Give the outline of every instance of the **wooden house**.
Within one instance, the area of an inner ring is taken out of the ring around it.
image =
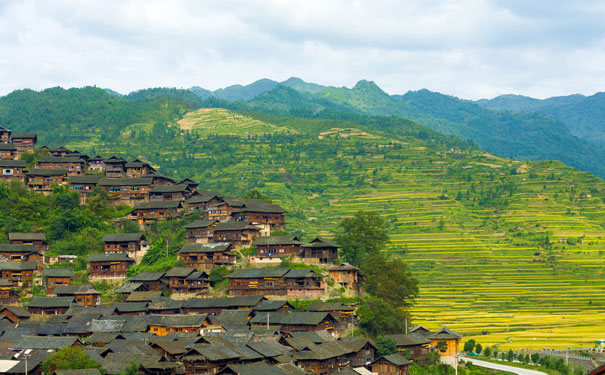
[[[317,259],[321,263],[328,263],[332,262],[338,258],[338,250],[340,247],[339,245],[332,241],[322,237],[317,237],[309,243],[302,245],[303,251],[303,257],[306,259]]]
[[[240,358],[240,354],[226,347],[222,346],[208,345],[209,344],[201,345],[197,344],[190,348],[180,359],[184,365],[185,373],[188,375],[202,374],[209,375],[213,375],[217,374],[228,365],[238,363]],[[238,372],[236,375],[240,375]]]
[[[374,373],[388,375],[406,375],[408,367],[411,365],[411,362],[404,357],[398,353],[383,356],[373,361],[370,365],[371,371]]]
[[[34,145],[36,144],[37,140],[37,135],[34,133],[11,133],[11,143],[17,148],[19,152],[28,152],[33,153],[34,149]]]
[[[253,241],[260,236],[260,228],[245,221],[241,221],[239,222],[219,222],[214,228],[214,242],[229,242],[237,249],[251,246]]]
[[[264,300],[252,309],[255,314],[262,313],[285,313],[290,312],[295,310],[294,306],[287,301],[283,300]]]
[[[124,167],[126,175],[130,177],[140,177],[155,172],[155,169],[148,163],[142,161],[138,159],[126,163]]]
[[[69,186],[69,190],[75,192],[79,193],[81,203],[85,205],[88,201],[88,193],[92,192],[98,184],[100,180],[100,177],[93,175],[80,175],[78,176],[71,176],[67,178],[67,182]]]
[[[152,180],[149,178],[103,178],[99,180],[98,185],[108,193],[108,200],[110,204],[117,205],[128,205],[132,206],[140,202],[144,202],[149,200],[149,192],[152,187]]]
[[[20,307],[14,306],[2,306],[0,309],[0,315],[5,316],[9,320],[14,323],[19,323],[20,321],[29,319],[32,314]]]
[[[215,220],[201,220],[196,220],[193,222],[184,226],[185,230],[185,237],[188,242],[197,243],[201,243],[203,244],[213,242],[214,234],[214,228],[219,222]]]
[[[405,353],[407,358],[414,359],[421,358],[428,354],[431,343],[430,339],[417,333],[410,333],[408,334],[397,334],[386,336],[392,339],[395,343],[398,351],[403,354]]]
[[[199,184],[200,183],[196,182],[189,178],[185,178],[183,179],[176,184],[179,185],[184,185],[188,186],[189,190],[192,192],[196,191]]]
[[[233,363],[225,366],[219,371],[217,375],[259,375],[263,374],[280,375],[306,375],[309,373],[292,363],[286,363],[272,364],[260,361],[260,362],[237,364]]]
[[[222,243],[194,244],[187,244],[178,250],[178,257],[185,260],[187,264],[187,267],[192,267],[199,270],[208,271],[213,268],[219,266],[231,266],[235,264],[236,260],[236,256],[233,250],[233,245],[229,243],[226,242]]]
[[[55,156],[60,157],[69,155],[69,154],[73,152],[67,148],[63,146],[60,146],[60,147],[56,149],[52,149],[47,146],[43,146],[42,145],[41,150],[45,150],[49,152],[52,156]]]
[[[243,199],[244,203],[243,207],[237,208],[231,211],[230,216],[236,221],[240,221],[249,222],[267,229],[269,234],[271,230],[285,228],[285,218],[284,216],[286,212],[282,207],[276,204],[272,204],[260,199]]]
[[[148,332],[153,333],[158,336],[165,336],[170,333],[191,332],[195,332],[199,333],[201,329],[212,325],[207,315],[203,314],[199,315],[188,315],[175,314],[171,315],[151,315],[149,322],[149,328]]]
[[[98,155],[89,159],[88,160],[88,168],[90,171],[97,172],[103,172],[105,171],[104,158]]]
[[[290,256],[301,256],[301,247],[304,243],[299,240],[297,236],[288,235],[286,236],[262,236],[256,239],[252,244],[257,250],[257,258],[269,257],[267,258]]]
[[[152,179],[152,184],[153,186],[157,186],[174,185],[175,181],[169,177],[163,175],[156,172],[152,172],[152,173],[145,175],[142,176],[142,178],[148,178]]]
[[[339,302],[330,302],[316,301],[307,307],[306,311],[315,312],[325,312],[329,313],[339,322],[338,327],[339,330],[344,330],[350,327],[350,324],[354,322],[355,318],[355,307],[350,305],[346,305]]]
[[[342,336],[337,340],[338,345],[346,349],[349,353],[347,357],[351,367],[362,367],[373,361],[374,361],[378,348],[370,341],[361,337],[346,337]]]
[[[458,355],[459,351],[459,344],[461,340],[462,335],[452,331],[444,327],[440,330],[432,334],[427,337],[431,342],[431,346],[435,347],[439,347],[441,342],[445,343],[444,351],[442,350],[438,350],[439,354],[443,357],[454,357]]]
[[[186,185],[164,185],[162,186],[156,186],[149,190],[149,201],[185,201],[191,193],[190,188]]]
[[[142,272],[134,276],[132,276],[127,280],[131,283],[137,283],[142,285],[144,290],[151,291],[157,291],[164,287],[165,285],[163,281],[165,274],[164,272]]]
[[[104,254],[93,253],[88,256],[87,261],[90,265],[89,273],[91,279],[116,278],[125,278],[128,268],[136,262],[133,259],[128,257],[126,253],[102,253]]]
[[[242,199],[238,198],[230,197],[221,197],[217,203],[213,205],[208,205],[206,211],[208,219],[213,220],[223,221],[230,217],[232,212],[237,209],[244,207],[244,203]]]
[[[7,180],[24,181],[26,174],[26,162],[21,160],[0,160],[0,180]]]
[[[107,159],[103,160],[105,173],[108,178],[122,178],[125,173],[125,166],[127,161],[123,159],[118,157],[113,156]]]
[[[333,331],[334,326],[336,322],[332,316],[328,313],[300,312],[289,312],[285,313],[259,313],[249,321],[252,328],[266,328],[268,322],[269,327],[273,327],[280,330],[283,334],[287,334],[291,332],[311,332],[327,330],[329,332]]]
[[[11,281],[7,279],[0,278],[0,304],[4,305],[8,304],[12,304],[18,302],[18,293],[15,289]],[[0,309],[0,315],[2,312]]]
[[[0,143],[0,160],[16,160],[20,157],[19,156],[17,149],[14,144],[6,143]]]
[[[188,211],[196,211],[200,210],[207,213],[209,207],[218,205],[222,200],[222,196],[214,191],[204,191],[194,190],[193,194],[189,198],[185,203]]]
[[[104,249],[105,253],[124,253],[136,261],[140,261],[144,256],[148,248],[148,246],[144,233],[113,233],[104,235],[102,239],[104,243]]]
[[[204,314],[215,315],[220,313],[224,310],[251,310],[267,299],[263,296],[241,296],[239,297],[211,298],[191,298],[186,301],[183,306],[183,312],[187,314]]]
[[[34,245],[24,244],[0,244],[0,261],[23,262],[31,262],[37,265],[38,268],[41,268],[44,262],[44,256],[42,251],[35,248]]]
[[[172,291],[179,293],[184,293],[207,294],[210,288],[210,280],[208,274],[202,271],[198,271],[194,268],[190,267],[175,267],[166,272],[164,276],[164,280]]]
[[[66,286],[70,285],[72,280],[75,276],[74,270],[70,268],[43,268],[42,273],[45,287],[48,294],[53,294],[56,287],[59,286]]]
[[[37,168],[44,169],[65,169],[67,172],[67,176],[75,176],[83,174],[85,170],[86,166],[86,161],[78,157],[69,156],[61,157],[50,156],[46,156],[39,159],[37,163]]]
[[[240,269],[227,276],[229,280],[228,288],[230,295],[238,296],[253,295],[272,295],[304,297],[320,297],[323,293],[325,289],[325,285],[321,282],[321,277],[311,270],[305,269],[268,268],[264,269]]]
[[[45,234],[37,232],[39,233],[9,233],[8,237],[10,244],[19,245],[32,245],[35,249],[43,252],[48,249],[48,243]]]
[[[65,314],[74,302],[74,297],[40,297],[34,296],[30,302],[26,304],[28,312],[32,314],[50,315],[54,315]]]
[[[134,209],[130,212],[129,217],[134,220],[140,225],[148,225],[154,222],[168,219],[180,217],[183,207],[181,201],[173,201],[169,202],[144,202],[135,205]]]
[[[4,128],[0,126],[0,143],[10,143],[12,131]]]
[[[26,173],[27,184],[30,190],[41,192],[45,194],[51,194],[53,183],[62,186],[67,185],[67,170],[63,169],[45,169],[35,168]]]
[[[59,297],[72,297],[76,303],[81,305],[90,307],[97,306],[101,304],[101,293],[97,291],[89,284],[77,284],[73,285],[60,285],[55,287],[55,294]]]
[[[357,290],[359,282],[359,268],[355,267],[350,264],[345,262],[335,266],[328,268],[329,279],[335,282],[340,284],[346,288],[351,288]]]
[[[350,350],[342,346],[336,341],[330,341],[311,346],[299,351],[294,354],[294,359],[297,365],[307,371],[315,374],[328,375],[336,374],[342,372],[346,375],[346,370],[349,366],[350,362],[347,358],[352,354]]]

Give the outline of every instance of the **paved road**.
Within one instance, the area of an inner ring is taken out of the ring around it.
[[[478,366],[503,371],[505,371],[521,375],[548,375],[543,372],[526,369],[495,363],[479,360],[473,358],[465,357],[460,357],[465,361],[469,361]]]

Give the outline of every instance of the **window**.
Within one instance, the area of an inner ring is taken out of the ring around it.
[[[13,175],[13,170],[11,169],[4,169],[3,171],[3,175]]]

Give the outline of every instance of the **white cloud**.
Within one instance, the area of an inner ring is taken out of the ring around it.
[[[0,94],[19,88],[41,89],[59,85],[66,87],[92,85],[111,88],[121,92],[156,86],[185,87],[196,85],[213,89],[236,83],[248,83],[263,77],[280,80],[295,76],[325,85],[350,86],[360,79],[372,79],[389,93],[397,93],[424,88],[468,98],[487,97],[510,92],[542,97],[579,92],[587,94],[602,90],[605,85],[605,27],[602,22],[605,11],[603,2],[463,0],[352,1],[348,0],[264,1],[229,0],[203,1],[185,0],[55,1],[30,0],[0,2]]]

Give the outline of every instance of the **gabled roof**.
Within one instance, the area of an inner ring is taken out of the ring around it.
[[[59,176],[68,174],[66,169],[61,169],[39,168],[34,168],[27,172],[28,177],[29,176]]]
[[[184,184],[192,186],[196,186],[200,184],[199,183],[192,180],[193,179],[187,178],[185,178],[183,179],[176,184],[182,185],[180,184]]]
[[[133,292],[127,297],[126,302],[149,302],[159,298],[163,295],[161,291],[136,291],[134,292]]]
[[[286,305],[289,305],[293,310],[294,308],[288,301],[282,300],[265,300],[253,308],[254,311],[276,311]]]
[[[178,250],[178,253],[206,253],[223,252],[231,250],[233,247],[232,243],[220,242],[219,243],[197,244],[186,244]]]
[[[214,227],[215,232],[222,231],[236,231],[248,229],[260,231],[260,228],[251,224],[250,222],[244,221],[237,221],[233,222],[220,222]]]
[[[138,274],[133,276],[132,276],[127,280],[130,282],[160,281],[159,280],[166,274],[163,272],[142,272]]]
[[[15,148],[17,147],[12,144],[0,143],[0,150],[5,151],[3,150],[10,151],[14,151],[18,150]]]
[[[110,158],[104,160],[104,163],[112,164],[113,163],[124,163],[124,165],[127,161],[121,158],[115,156],[111,156]]]
[[[59,295],[72,296],[76,295],[89,294],[93,294],[100,295],[101,293],[97,291],[93,288],[91,284],[73,284],[71,285],[57,285],[54,290],[54,293],[59,296]]]
[[[38,160],[38,164],[42,163],[74,163],[85,164],[85,161],[79,157],[65,156],[64,157],[60,156],[47,156],[43,157]]]
[[[340,337],[338,341],[339,345],[353,352],[358,352],[363,349],[366,345],[370,345],[371,347],[376,348],[375,345],[368,340],[361,337]]]
[[[37,139],[37,137],[36,133],[28,132],[25,132],[21,133],[12,133],[11,138],[12,139]]]
[[[208,317],[206,314],[184,315],[186,314],[175,314],[173,315],[150,315],[149,324],[154,325],[169,327],[201,327],[208,321]]]
[[[251,313],[251,310],[238,310],[223,310],[217,315],[211,317],[212,322],[221,326],[228,330],[239,329],[247,329],[248,319]]]
[[[280,206],[276,204],[269,203],[264,200],[260,199],[243,199],[243,207],[233,211],[236,212],[252,212],[275,213],[285,213],[288,212]]]
[[[134,312],[140,312],[147,311],[147,307],[148,303],[146,302],[121,302],[117,303],[113,303],[119,313]]]
[[[143,284],[138,282],[127,282],[115,290],[115,293],[122,294],[129,294],[135,291],[143,286]]]
[[[112,333],[119,333],[126,320],[114,319],[104,319],[102,320],[92,320],[90,324],[90,329],[93,334],[93,336],[95,332]]]
[[[156,186],[152,188],[149,192],[150,194],[159,193],[157,194],[168,193],[172,193],[179,192],[186,193],[190,192],[188,185],[162,185],[160,186]]]
[[[298,360],[326,360],[332,358],[340,357],[351,353],[351,350],[345,348],[335,341],[331,342],[327,342],[309,347],[308,350],[300,351],[294,354],[294,358]]]
[[[91,175],[82,175],[78,176],[68,176],[67,181],[71,184],[91,184],[95,185],[98,184],[101,178],[99,176]]]
[[[39,251],[35,249],[33,245],[25,244],[0,244],[0,252],[25,252],[27,253],[32,252],[36,252]]]
[[[314,278],[316,277],[320,277],[320,275],[319,275],[312,270],[310,269],[290,269],[286,275],[285,274],[285,278],[299,278],[310,277]]]
[[[233,372],[239,375],[306,375],[305,371],[295,366],[270,365],[264,362],[253,362],[255,363],[241,364],[230,364],[223,369],[217,374],[221,374],[227,372]]]
[[[301,245],[304,243],[299,240],[297,236],[289,235],[284,236],[262,236],[257,238],[253,243],[254,246],[273,245]]]
[[[145,240],[145,237],[143,233],[113,233],[109,234],[105,234],[102,238],[102,242],[132,242]]]
[[[0,262],[0,270],[17,271],[33,271],[37,269],[37,264],[34,262]]]
[[[51,277],[67,277],[71,278],[75,277],[75,272],[73,269],[69,268],[43,268],[42,270],[42,274],[44,278]]]
[[[25,168],[26,166],[26,162],[21,160],[0,160],[0,167],[16,167]]]
[[[40,241],[46,241],[46,237],[44,233],[24,233],[21,232],[17,233],[9,233],[8,236],[9,240],[23,240],[28,241],[30,240],[35,241],[33,240]]]
[[[186,202],[187,204],[191,204],[206,203],[215,198],[219,199],[219,201],[223,197],[217,193],[213,192],[203,191],[196,191]]]
[[[126,163],[125,166],[127,168],[141,168],[146,166],[153,169],[149,163],[141,161],[142,160],[136,159]]]
[[[395,341],[397,347],[419,346],[420,345],[430,344],[431,342],[429,339],[419,334],[411,333],[409,334],[396,334],[387,336]]]
[[[345,305],[340,302],[327,302],[317,301],[310,304],[306,311],[324,312],[347,311],[355,311],[355,306]]]
[[[26,304],[28,308],[60,308],[69,307],[75,299],[72,297],[42,297],[34,296],[30,302]]]
[[[280,278],[286,275],[291,269],[285,268],[266,268],[264,269],[240,269],[226,276],[227,278],[240,279],[245,279],[268,278]]]
[[[307,248],[320,247],[318,248],[327,247],[339,248],[342,247],[338,244],[326,238],[322,237],[317,237],[309,243],[304,245],[303,246],[303,247]]]
[[[265,341],[259,340],[261,341],[257,341],[249,342],[247,345],[254,350],[258,352],[264,356],[269,358],[274,357],[290,352],[292,349],[289,347],[280,344],[276,342],[269,341]]]
[[[190,275],[186,277],[186,280],[190,281],[203,280],[208,280],[209,282],[209,276],[206,272],[202,271],[197,271],[190,274]]]
[[[86,369],[66,370],[57,370],[53,373],[56,375],[101,375],[101,373],[99,369],[93,368],[91,369]]]
[[[412,363],[400,354],[398,353],[393,353],[395,354],[391,354],[383,356],[373,361],[372,363],[375,363],[381,360],[385,360],[390,363],[396,366],[402,366],[407,365]]]
[[[267,314],[269,317],[269,324],[276,325],[310,325],[312,326],[317,325],[330,316],[327,312],[289,312],[287,313],[260,313],[250,320],[251,323],[266,324],[267,320]]]
[[[139,203],[135,205],[133,211],[141,209],[175,209],[182,208],[182,203],[179,201],[154,201],[150,202],[145,202]]]
[[[219,222],[216,220],[195,220],[195,221],[189,224],[183,226],[183,228],[188,229],[189,229],[205,228]]]
[[[182,307],[189,308],[234,308],[247,307],[252,308],[267,298],[263,296],[238,296],[240,297],[220,298],[189,298]]]
[[[24,349],[35,349],[48,350],[52,349],[56,350],[65,347],[72,346],[78,341],[78,337],[62,336],[59,337],[55,336],[22,336],[13,346],[12,348],[17,350]]]
[[[462,335],[454,332],[444,327],[440,330],[427,337],[430,339],[438,340],[441,339],[445,339],[443,340],[452,339],[458,339],[462,338]]]
[[[152,185],[152,179],[148,178],[101,178],[98,182],[98,186],[148,186]]]
[[[196,269],[192,267],[175,267],[166,272],[165,277],[169,278],[172,277],[179,277],[183,278],[188,276],[197,271],[196,270]]]
[[[0,312],[5,310],[9,311],[13,314],[19,318],[28,318],[32,315],[28,311],[20,307],[16,306],[4,306],[0,307]]]
[[[96,253],[90,254],[87,258],[86,262],[105,262],[109,261],[122,262],[127,262],[134,263],[135,261],[131,258],[129,258],[127,254],[119,252],[114,253]]]
[[[218,346],[203,344],[197,344],[190,349],[183,357],[192,356],[196,356],[200,355],[204,358],[210,361],[220,361],[240,358],[240,354],[226,347],[222,346]]]
[[[330,271],[359,271],[359,268],[356,267],[346,262],[345,262],[335,266],[331,267],[327,270]]]

